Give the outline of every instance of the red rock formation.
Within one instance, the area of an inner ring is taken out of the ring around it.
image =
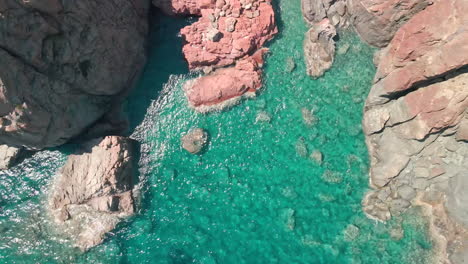
[[[181,33],[184,40],[183,53],[191,69],[228,67],[222,69],[218,69],[211,73],[189,82],[186,86],[187,95],[190,105],[201,111],[205,111],[222,108],[224,101],[240,97],[248,92],[253,93],[261,87],[261,68],[262,60],[251,56],[263,57],[265,50],[261,47],[277,33],[273,8],[270,0],[218,0],[214,1],[204,0],[197,1],[189,0],[154,0],[155,4],[170,13],[202,15],[197,22],[182,29]]]
[[[251,54],[264,45],[266,41],[270,40],[277,31],[274,20],[274,13],[270,2],[255,2],[249,10],[242,7],[239,1],[231,1],[231,6],[224,11],[217,8],[201,9],[202,17],[197,22],[180,30],[186,43],[183,48],[183,52],[189,64],[189,68],[193,69],[204,66],[211,66],[220,67],[233,64],[236,60]],[[219,15],[220,12],[224,12],[225,17]],[[217,35],[219,39],[209,35]],[[216,19],[217,14],[220,16]]]
[[[258,51],[252,56],[238,61],[234,67],[231,67],[218,69],[211,73],[194,80],[187,83],[186,92],[190,105],[200,112],[206,112],[212,110],[222,109],[235,103],[244,95],[253,95],[262,85],[261,73],[262,56],[267,50],[263,49]]]

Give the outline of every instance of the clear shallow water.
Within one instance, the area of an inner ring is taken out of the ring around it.
[[[361,127],[362,107],[375,70],[372,64],[372,49],[362,44],[353,33],[341,33],[337,50],[348,51],[337,56],[334,67],[317,81],[306,77],[302,55],[302,37],[307,28],[300,17],[300,0],[282,0],[277,2],[281,33],[270,46],[271,52],[265,68],[265,88],[257,98],[248,100],[226,112],[201,115],[188,108],[180,85],[191,77],[180,53],[181,45],[177,31],[190,21],[162,17],[154,21],[150,59],[140,84],[125,105],[134,131],[132,136],[141,142],[140,176],[143,195],[139,215],[121,224],[105,243],[84,254],[73,249],[51,229],[44,211],[45,195],[50,179],[65,160],[70,147],[38,153],[13,170],[0,174],[0,263],[280,263],[429,263],[432,245],[425,232],[425,223],[415,216],[415,210],[386,224],[377,223],[366,218],[361,211],[361,200],[367,189],[368,159]],[[210,143],[203,155],[190,155],[180,148],[180,136],[192,127],[204,127],[210,134]],[[323,163],[320,165],[308,156],[315,150],[323,152]],[[404,236],[400,240],[394,237],[403,230]]]

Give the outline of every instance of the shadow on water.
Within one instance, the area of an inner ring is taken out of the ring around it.
[[[152,9],[151,11],[149,44],[148,49],[149,51],[147,64],[142,75],[142,77],[137,86],[131,93],[127,100],[124,108],[129,120],[130,129],[129,130],[130,134],[143,120],[147,110],[153,100],[157,98],[163,88],[163,86],[168,80],[170,75],[188,74],[188,66],[182,55],[182,39],[179,34],[180,29],[191,23],[191,18],[180,18],[167,16],[157,9]]]

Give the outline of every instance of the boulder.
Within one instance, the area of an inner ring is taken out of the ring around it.
[[[318,23],[327,17],[331,21],[334,26],[345,27],[349,26],[348,19],[349,15],[347,11],[346,0],[301,0],[302,12],[305,21],[311,25]]]
[[[133,192],[134,185],[132,160],[135,156],[133,143],[131,139],[115,136],[108,137],[92,140],[83,144],[80,149],[70,156],[55,179],[49,201],[50,210],[54,219],[58,225],[58,229],[69,236],[75,245],[81,249],[86,250],[101,243],[105,237],[106,233],[110,232],[123,218],[133,215],[135,206]]]
[[[56,0],[28,1],[3,0],[0,4],[0,58],[0,143],[18,147],[23,146],[29,149],[39,149],[61,145],[79,134],[102,117],[123,94],[131,87],[145,64],[145,42],[147,34],[147,20],[148,4],[147,0],[81,1],[60,1]]]
[[[333,64],[335,52],[335,42],[333,39],[336,35],[336,28],[330,23],[329,19],[325,19],[311,27],[305,36],[304,45],[304,53],[307,70],[307,74],[315,78],[322,76]]]
[[[7,145],[0,145],[0,170],[4,170],[8,169],[13,166],[18,159],[24,151],[25,150],[21,148],[11,147]]]
[[[201,152],[208,142],[208,134],[204,129],[198,128],[194,128],[196,129],[191,130],[185,135],[181,138],[182,147],[189,152],[193,154],[196,154]]]

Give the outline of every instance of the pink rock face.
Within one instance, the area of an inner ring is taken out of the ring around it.
[[[468,57],[459,54],[468,54],[468,15],[468,1],[462,0],[447,0],[436,2],[417,14],[397,32],[390,44],[388,50],[381,59],[376,76],[376,89],[370,97],[370,103],[379,96],[389,95],[407,90],[420,83],[443,75],[449,72],[460,68],[468,63]]]
[[[270,2],[253,2],[259,6],[254,11],[253,6],[248,10],[242,8],[239,1],[231,1],[230,8],[225,11],[217,11],[223,9],[215,9],[211,8],[201,10],[202,16],[198,22],[186,27],[181,30],[182,35],[186,42],[183,48],[184,55],[189,64],[189,68],[193,69],[204,66],[213,66],[220,67],[233,64],[238,59],[251,54],[261,47],[277,33],[274,16],[274,12]],[[209,31],[219,31],[220,40],[214,41],[207,36]],[[228,16],[221,16],[214,22],[212,22],[218,12],[232,13]],[[232,29],[228,28],[233,24]]]
[[[202,0],[198,1],[190,0],[154,0],[156,5],[176,13],[201,15],[200,19],[193,24],[182,29],[181,34],[185,41],[183,52],[190,69],[197,69],[207,67],[211,67],[218,70],[189,82],[186,86],[186,92],[190,105],[201,111],[209,111],[210,106],[219,105],[211,109],[218,109],[222,106],[227,106],[223,102],[229,100],[230,102],[248,92],[253,93],[261,87],[261,66],[266,49],[261,49],[265,42],[271,39],[278,31],[275,22],[274,12],[270,0],[233,0],[229,1],[221,0]]]
[[[235,103],[235,99],[239,98],[247,93],[253,94],[262,86],[261,73],[261,57],[267,49],[262,49],[253,56],[238,61],[235,66],[231,67],[218,69],[211,73],[187,83],[186,92],[190,105],[200,112],[211,111],[213,106],[220,104],[224,102],[229,102]],[[214,107],[214,109],[220,109],[230,104],[226,103],[226,105],[220,105],[220,107]]]

